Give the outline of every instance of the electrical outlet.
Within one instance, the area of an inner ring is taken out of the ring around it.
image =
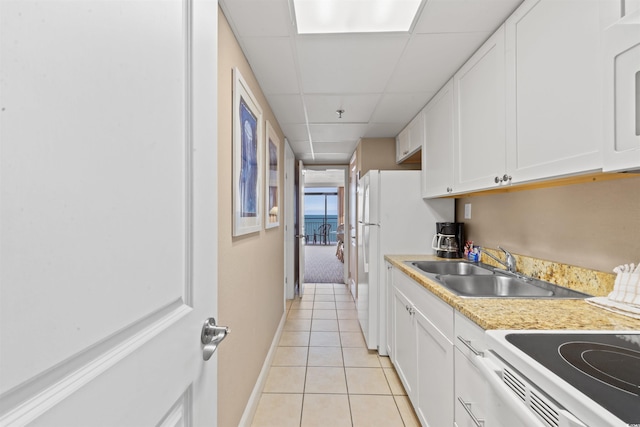
[[[464,209],[464,218],[467,219],[471,219],[471,203],[466,203]]]

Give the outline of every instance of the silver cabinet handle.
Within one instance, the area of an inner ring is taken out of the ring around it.
[[[456,398],[462,405],[465,410],[471,418],[474,423],[477,427],[484,427],[484,420],[482,419],[478,419],[473,413],[471,409],[471,403],[467,402],[466,402],[460,397]]]
[[[485,356],[483,352],[478,350],[473,347],[470,340],[466,340],[462,337],[457,335],[457,339],[465,345],[474,355],[479,356]]]
[[[225,326],[217,326],[216,323],[215,318],[212,317],[205,320],[201,334],[201,343],[204,344],[203,354],[203,358],[206,362],[209,360],[216,350],[220,342],[231,332],[229,328]]]
[[[504,174],[503,177],[498,177],[497,175],[494,179],[494,181],[496,184],[505,182],[511,182],[512,178],[512,177],[506,174]]]

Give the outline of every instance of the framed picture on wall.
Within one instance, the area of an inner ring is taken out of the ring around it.
[[[279,226],[280,212],[280,184],[279,180],[280,174],[279,162],[280,142],[278,136],[268,120],[266,121],[265,160],[265,228],[271,228]]]
[[[233,236],[238,236],[259,231],[262,227],[262,175],[262,111],[255,97],[238,69],[234,67],[233,97]]]

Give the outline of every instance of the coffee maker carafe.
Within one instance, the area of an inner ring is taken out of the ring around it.
[[[436,233],[434,236],[432,243],[432,247],[436,252],[436,256],[443,258],[463,258],[464,236],[464,223],[442,222],[438,222],[436,225]]]

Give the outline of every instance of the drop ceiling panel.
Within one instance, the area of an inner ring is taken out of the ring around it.
[[[393,123],[406,124],[413,119],[420,110],[425,106],[428,101],[436,92],[423,92],[421,93],[391,93],[383,95],[381,101],[378,105],[372,119],[373,122],[382,123]]]
[[[287,0],[233,0],[223,2],[225,15],[241,37],[260,37],[289,36],[289,30],[292,25],[290,18]]]
[[[427,33],[437,33],[492,32],[499,27],[522,0],[445,0],[429,0],[426,4],[414,30],[416,34]]]
[[[364,133],[367,127],[367,124],[311,124],[310,127],[312,141],[315,143],[326,142],[350,142],[357,141]]]
[[[305,124],[281,124],[282,130],[287,138],[292,142],[304,141],[308,141],[309,137],[307,127]]]
[[[306,93],[352,94],[361,93],[382,93],[400,57],[409,38],[409,35],[391,35],[387,36],[371,35],[352,35],[350,36],[333,36],[297,37],[297,49],[303,88]]]
[[[310,154],[306,154],[300,157],[305,164],[334,164],[336,165],[343,164],[341,165],[348,164],[351,157],[351,154],[333,153],[325,153],[320,155],[316,155],[314,160]]]
[[[306,95],[305,100],[309,121],[312,123],[327,123],[354,122],[367,123],[370,119],[374,109],[380,97],[380,94],[371,94],[367,95]],[[340,109],[344,110],[342,119],[340,119],[336,111]]]
[[[276,94],[269,96],[269,103],[276,117],[281,125],[299,123],[297,124],[305,123],[304,111],[301,97],[299,94],[289,95],[277,95]]]
[[[424,34],[414,36],[398,64],[397,69],[392,78],[387,89],[390,92],[437,92],[455,72],[488,37],[490,33],[452,33],[448,34]]]
[[[353,142],[327,142],[319,144],[314,143],[314,150],[317,154],[334,153],[348,154],[352,154],[357,144],[357,140]]]
[[[308,141],[289,141],[290,146],[295,153],[300,153],[305,152],[310,153],[311,149],[310,145]]]
[[[243,39],[244,48],[246,49],[247,56],[262,89],[265,94],[294,94],[299,92],[299,87],[296,72],[296,68],[289,37],[274,37],[254,38],[252,37]]]

